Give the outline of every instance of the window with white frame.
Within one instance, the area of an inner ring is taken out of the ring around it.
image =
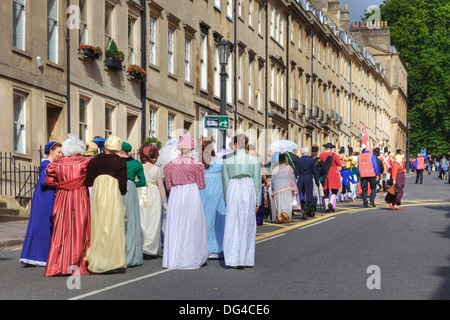
[[[240,18],[242,15],[242,0],[237,0],[238,3],[237,4],[238,7],[237,10],[238,8],[237,13]]]
[[[243,55],[241,52],[238,57],[237,79],[238,83],[237,84],[237,93],[238,99],[242,99],[242,59]]]
[[[150,60],[150,64],[156,65],[156,29],[157,25],[156,24],[156,20],[154,17],[150,17],[149,21],[150,19],[149,26],[150,24],[149,33],[149,38],[150,42],[149,49]]]
[[[201,34],[200,53],[200,89],[207,91],[207,66],[208,62],[207,55],[207,48],[208,36],[204,33]]]
[[[135,29],[135,24],[136,20],[130,17],[128,17],[128,64],[130,65],[135,64]]]
[[[81,97],[80,96],[79,103],[79,137],[81,141],[87,141],[88,133],[88,110],[89,100],[85,98]]]
[[[290,41],[294,42],[292,41],[294,41],[294,35],[293,37],[294,31],[293,33],[294,29],[294,22],[295,21],[291,20],[290,29]]]
[[[88,44],[88,15],[88,10],[87,1],[89,0],[79,0],[80,17],[79,24],[79,45],[84,44]]]
[[[262,31],[262,7],[258,5],[258,32],[261,33]]]
[[[58,23],[59,1],[57,0],[47,0],[47,58],[50,62],[58,63]]]
[[[185,39],[185,81],[190,82],[191,82],[191,55],[190,51],[191,47],[191,40],[186,38]]]
[[[216,97],[220,97],[220,73],[221,67],[219,63],[219,55],[217,46],[218,45],[214,46],[214,94]]]
[[[219,9],[220,9],[220,1],[222,0],[214,0],[214,6]]]
[[[285,20],[283,15],[280,15],[279,28],[279,37],[278,41],[282,46],[284,43],[284,37],[285,25],[284,27]]]
[[[13,0],[13,47],[17,48],[21,50],[25,50],[25,39],[26,29],[25,31],[26,23],[26,5],[25,0]]]
[[[155,137],[156,133],[156,110],[154,109],[150,109],[149,112],[149,136],[151,137]]]
[[[169,140],[173,139],[174,121],[174,117],[171,115],[169,115],[168,118],[168,138]]]
[[[104,32],[105,36],[105,50],[109,48],[111,43],[113,39],[113,34],[112,36],[113,30],[112,19],[113,13],[113,9],[114,9],[111,5],[107,4],[105,6],[105,28]]]
[[[302,31],[300,23],[299,25],[298,40],[298,48],[301,49],[302,32]]]
[[[232,2],[234,0],[227,0],[227,16],[232,19],[233,18],[232,5],[233,5]]]
[[[168,31],[168,72],[172,74],[174,74],[174,32],[173,30],[169,28]]]
[[[13,126],[14,124],[13,133],[14,137],[13,138],[14,152],[25,154],[26,152],[26,102],[27,98],[26,95],[14,92],[13,101],[13,109],[14,121]]]
[[[253,78],[252,80],[253,74],[253,59],[250,58],[249,61],[249,70],[248,75],[249,79],[248,86],[248,104],[251,106],[253,106],[253,99],[252,84]]]
[[[248,19],[249,25],[253,25],[252,19],[253,7],[253,0],[249,0]]]
[[[270,35],[273,39],[275,36],[275,10],[273,6],[271,6],[270,13]]]
[[[112,133],[112,120],[113,112],[114,108],[110,106],[106,106],[105,109],[105,136],[103,137],[108,138]]]
[[[262,106],[261,102],[262,90],[261,90],[265,80],[264,71],[264,66],[261,64],[259,64],[258,69],[259,67],[258,88],[258,96],[257,98],[258,110],[261,110]]]
[[[232,103],[232,96],[233,98],[232,92],[233,72],[232,59],[233,61],[232,54],[230,54],[228,58],[228,62],[226,68],[227,75],[226,84],[226,91],[227,101],[228,103]]]
[[[270,85],[271,95],[271,100],[274,101],[275,101],[275,95],[274,97],[275,91],[274,93],[275,76],[275,70],[274,66],[271,66],[271,81]]]

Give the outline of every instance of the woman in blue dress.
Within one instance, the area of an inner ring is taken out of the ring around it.
[[[205,181],[206,185],[205,189],[200,190],[200,194],[206,220],[209,250],[210,252],[209,259],[217,259],[223,257],[223,242],[225,223],[225,212],[226,214],[225,200],[222,187],[222,159],[218,158],[214,159],[215,153],[213,148],[212,141],[203,140],[201,144],[201,159],[205,169]]]
[[[46,173],[46,169],[49,164],[58,160],[62,156],[61,149],[61,144],[54,142],[49,142],[45,147],[44,153],[47,155],[41,162],[39,169],[39,177],[32,197],[31,204],[30,217],[20,259],[21,263],[26,266],[46,266],[47,259],[51,243],[53,228],[53,221],[52,216],[55,198],[55,190],[45,183]]]

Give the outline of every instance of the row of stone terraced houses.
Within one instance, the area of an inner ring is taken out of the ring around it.
[[[338,147],[360,149],[362,126],[365,122],[370,143],[374,146],[405,150],[406,142],[407,79],[408,69],[400,54],[390,45],[389,27],[383,22],[369,27],[360,23],[350,23],[347,5],[342,6],[337,0],[119,0],[13,0],[1,2],[0,55],[0,96],[2,115],[0,119],[0,150],[11,152],[17,160],[36,163],[39,158],[39,148],[50,140],[63,141],[70,132],[85,141],[98,136],[118,135],[137,149],[146,137],[155,136],[163,143],[187,131],[192,135],[217,136],[217,131],[203,129],[203,117],[220,113],[220,69],[216,44],[225,39],[234,47],[227,66],[227,110],[236,131],[246,133],[262,154],[269,144],[276,139],[290,139],[302,146],[332,142]],[[122,68],[117,70],[105,64],[105,53],[113,40],[124,54]],[[132,64],[140,65],[148,73],[145,81],[134,80],[125,69]],[[79,49],[82,44],[100,47],[104,53],[100,60],[91,59]]]

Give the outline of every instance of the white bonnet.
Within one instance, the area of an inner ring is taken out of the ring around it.
[[[86,150],[86,147],[84,143],[77,137],[69,133],[68,135],[68,139],[63,142],[62,145],[61,150],[62,154],[66,157],[83,154]]]

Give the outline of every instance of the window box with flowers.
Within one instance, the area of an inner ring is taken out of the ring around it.
[[[128,77],[134,80],[141,80],[146,78],[147,76],[147,74],[145,70],[141,67],[137,65],[130,65],[127,69]]]
[[[103,52],[101,48],[99,47],[94,47],[96,46],[82,44],[79,48],[79,52],[83,57],[93,61],[99,60],[103,56]]]
[[[123,60],[124,62],[124,53],[118,50],[114,40],[112,40],[111,43],[110,47],[105,53],[105,65],[110,69],[119,70],[123,70],[122,65]]]

